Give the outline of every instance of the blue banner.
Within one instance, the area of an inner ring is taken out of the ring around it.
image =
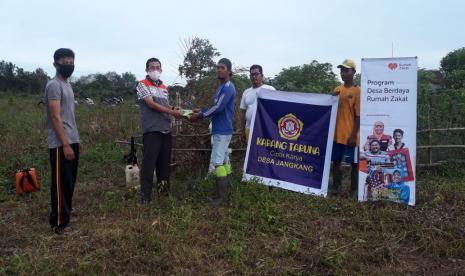
[[[326,196],[333,137],[338,98],[329,95],[263,90],[258,91],[257,100],[257,107],[253,119],[244,168],[244,178],[248,180],[255,178],[264,184],[301,192],[322,195]]]

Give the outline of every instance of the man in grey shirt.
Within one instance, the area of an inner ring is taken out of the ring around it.
[[[68,233],[72,231],[69,225],[73,194],[76,180],[78,165],[79,155],[81,147],[75,117],[75,111],[74,94],[68,79],[74,71],[74,53],[71,49],[61,48],[54,52],[54,66],[56,69],[56,76],[47,83],[43,102],[45,103],[47,116],[47,127],[48,135],[47,139],[50,157],[51,167],[51,210],[49,222],[54,232],[59,234],[64,233]]]

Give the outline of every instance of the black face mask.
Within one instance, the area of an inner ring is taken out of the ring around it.
[[[65,78],[69,78],[72,74],[74,70],[74,65],[64,64],[58,64],[58,68],[57,70],[60,75]]]

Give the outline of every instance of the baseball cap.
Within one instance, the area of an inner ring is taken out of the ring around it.
[[[337,68],[341,68],[342,67],[351,69],[349,68],[351,68],[355,70],[356,70],[356,64],[354,60],[350,59],[346,59],[341,63],[343,64],[338,65]]]
[[[221,58],[218,62],[218,64],[222,64],[225,65],[229,72],[230,71],[232,70],[232,64],[230,60],[226,58]]]

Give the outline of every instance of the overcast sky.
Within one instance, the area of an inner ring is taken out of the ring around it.
[[[1,21],[0,28],[0,60],[10,61],[27,70],[41,67],[52,76],[54,72],[52,56],[55,49],[62,47],[72,48],[76,54],[76,76],[99,72],[115,71],[119,73],[130,71],[143,79],[146,58],[157,57],[162,61],[164,71],[162,78],[169,84],[182,81],[178,76],[177,66],[182,62],[181,41],[189,37],[196,36],[209,39],[223,56],[231,59],[234,66],[249,66],[256,63],[264,67],[265,76],[272,77],[285,68],[313,61],[329,62],[335,66],[347,57],[355,59],[359,65],[362,57],[390,57],[393,43],[395,56],[418,56],[419,66],[428,69],[438,68],[440,59],[452,50],[465,46],[465,1],[392,0],[388,1],[361,0],[347,1],[277,1],[273,0],[263,1],[176,1],[124,1],[116,0],[50,1],[0,0]]]

